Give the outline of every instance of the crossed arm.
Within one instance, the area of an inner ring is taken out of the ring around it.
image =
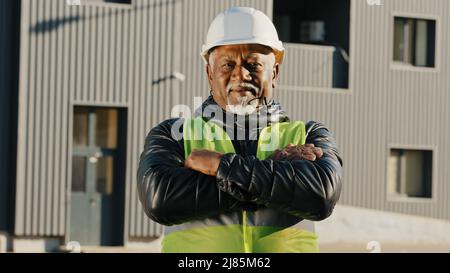
[[[217,172],[223,155],[224,154],[216,152],[207,150],[194,150],[188,157],[185,162],[184,167],[212,176],[217,176]],[[276,161],[281,161],[304,160],[315,161],[323,156],[323,152],[321,148],[313,146],[315,144],[295,145],[291,144],[284,148],[285,149],[280,149],[274,152],[272,156],[268,159]]]
[[[183,141],[176,141],[171,136],[171,126],[175,120],[168,120],[155,127],[147,137],[145,147],[140,160],[138,174],[138,187],[139,197],[146,213],[153,220],[166,225],[178,224],[188,221],[202,219],[242,208],[244,204],[252,203],[267,206],[287,212],[309,220],[322,220],[330,215],[340,194],[342,165],[335,143],[329,132],[322,124],[307,123],[307,146],[299,147],[291,146],[277,152],[268,160],[260,160],[253,156],[243,157],[236,154],[222,154],[206,151],[195,151],[184,161]]]

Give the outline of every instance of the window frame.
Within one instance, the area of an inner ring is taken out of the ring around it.
[[[384,191],[387,203],[418,203],[433,204],[437,203],[437,191],[438,185],[437,174],[437,164],[438,152],[436,146],[418,145],[407,145],[389,144],[386,151],[385,164],[386,167],[385,172],[385,176]],[[390,153],[392,149],[399,150],[403,150],[426,151],[432,153],[431,158],[432,162],[431,167],[431,197],[410,197],[392,194],[388,192],[389,174],[389,165]]]
[[[441,17],[437,15],[423,14],[414,13],[392,12],[391,15],[391,19],[389,27],[390,33],[390,39],[387,39],[391,45],[389,45],[390,51],[390,69],[393,70],[409,71],[414,72],[427,72],[436,73],[440,72],[441,38]],[[399,17],[404,19],[423,20],[431,20],[435,22],[435,54],[434,67],[418,66],[399,61],[395,61],[394,57],[394,47],[395,19]]]
[[[316,92],[330,94],[352,95],[354,91],[355,59],[351,57],[354,53],[354,50],[357,46],[357,40],[355,31],[355,27],[353,23],[356,21],[358,11],[356,10],[356,6],[353,2],[353,0],[349,0],[349,12],[348,10],[349,22],[348,36],[349,42],[349,49],[347,53],[349,57],[350,56],[348,64],[348,85],[346,88],[330,87],[322,87],[300,86],[281,85],[277,88],[288,91],[301,92]],[[322,47],[323,45],[308,44],[283,41],[283,44],[301,45]],[[270,1],[271,5],[271,9],[272,21],[274,18],[274,0]]]

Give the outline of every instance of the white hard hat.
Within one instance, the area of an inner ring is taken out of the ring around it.
[[[280,41],[275,27],[271,20],[262,12],[253,8],[245,7],[234,7],[229,9],[228,9],[216,16],[210,26],[207,34],[206,43],[202,47],[202,52],[201,54],[206,64],[208,63],[208,54],[211,49],[218,46],[241,44],[260,44],[272,48],[276,56],[277,61],[281,64],[284,54],[284,48],[282,42]]]

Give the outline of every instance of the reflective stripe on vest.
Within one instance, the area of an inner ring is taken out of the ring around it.
[[[270,226],[250,225],[252,221],[248,221],[248,214],[255,215],[259,212],[247,212],[243,210],[220,215],[203,220],[190,222],[165,228],[165,235],[162,242],[162,252],[169,253],[207,252],[214,253],[231,253],[292,252],[296,253],[305,252],[318,252],[317,237],[314,231],[314,223],[306,220],[297,220],[297,224],[277,223]],[[214,122],[205,122],[202,118],[186,119],[183,128],[185,158],[195,149],[206,149],[223,153],[235,153],[232,141],[224,130]],[[303,145],[306,139],[305,126],[302,121],[277,123],[262,130],[258,141],[257,158],[261,160],[267,159],[276,149],[283,148],[290,144]],[[278,214],[275,210],[265,209],[265,214]]]

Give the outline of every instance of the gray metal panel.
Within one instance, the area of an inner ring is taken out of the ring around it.
[[[286,50],[286,59],[282,66],[282,72],[280,75],[280,85],[294,87],[300,86],[305,87],[310,87],[333,88],[333,55],[336,48],[329,46],[319,46],[303,44],[285,44],[284,46]]]
[[[172,105],[183,102],[192,105],[192,97],[196,95],[206,96],[208,92],[202,61],[199,56],[201,45],[210,22],[216,14],[227,7],[239,5],[252,6],[264,10],[270,6],[267,1],[218,1],[196,0],[180,1],[156,0],[152,1],[136,0],[132,6],[120,8],[106,5],[67,6],[65,0],[23,0],[22,25],[20,107],[18,164],[22,167],[17,171],[16,234],[32,236],[63,236],[67,233],[69,216],[67,207],[70,190],[71,164],[72,105],[98,105],[128,107],[128,133],[126,175],[126,234],[133,237],[158,236],[162,231],[162,227],[151,222],[144,214],[137,197],[135,176],[140,153],[143,147],[145,137],[151,127],[170,116]],[[184,83],[169,78],[175,72],[185,73],[187,79]]]
[[[17,235],[40,236],[63,236],[66,232],[67,195],[70,184],[71,117],[73,105],[86,102],[96,105],[126,105],[127,89],[111,88],[117,79],[113,73],[109,61],[116,52],[110,49],[113,42],[108,38],[112,31],[106,33],[105,41],[98,39],[88,30],[92,21],[110,20],[104,23],[116,26],[115,21],[108,18],[114,10],[109,8],[87,7],[68,7],[64,1],[38,0],[40,1],[23,1],[22,20],[21,66],[19,132],[16,211],[16,220],[15,231]],[[96,71],[90,58],[95,59],[97,52],[90,47],[98,44],[98,52],[106,52],[98,65],[101,69]],[[103,73],[98,75],[91,72]]]
[[[450,132],[449,114],[450,86],[447,77],[449,71],[448,36],[448,18],[449,2],[444,0],[384,0],[382,6],[370,6],[364,1],[352,1],[351,13],[350,90],[330,90],[318,88],[279,86],[277,95],[295,119],[316,120],[324,123],[335,133],[344,159],[344,187],[340,203],[363,207],[444,219],[450,219],[450,203],[447,197],[450,192],[449,169],[446,165],[449,160],[449,144],[447,136]],[[423,201],[388,201],[386,195],[387,165],[389,147],[434,148],[433,200]],[[412,17],[437,18],[437,66],[435,70],[406,67],[397,67],[392,65],[393,25],[393,17],[398,14]],[[297,77],[297,73],[282,67],[282,73],[286,73],[285,78],[290,79]],[[287,51],[288,62],[293,56]],[[302,76],[308,73],[303,71]]]

